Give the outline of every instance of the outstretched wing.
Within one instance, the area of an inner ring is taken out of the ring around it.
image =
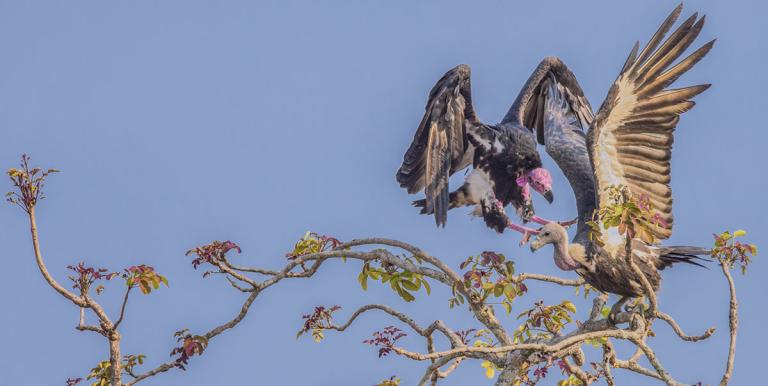
[[[705,18],[694,14],[680,25],[666,40],[662,41],[678,17],[682,8],[681,4],[669,16],[640,53],[636,44],[601,107],[588,133],[588,145],[598,191],[598,203],[607,201],[605,188],[611,185],[622,185],[628,187],[633,194],[647,195],[660,215],[667,222],[667,227],[654,227],[655,237],[665,239],[671,235],[672,225],[672,197],[670,185],[670,161],[674,130],[682,113],[692,108],[695,104],[690,99],[707,89],[711,85],[705,84],[676,89],[666,89],[671,84],[707,54],[714,44],[714,40],[707,43],[677,64],[672,65],[694,41],[701,31]]]
[[[564,115],[571,114],[575,119],[575,127],[584,130],[588,128],[594,117],[591,107],[574,75],[558,57],[545,57],[531,75],[503,120],[501,125],[510,124],[521,126],[535,131],[539,144],[545,144],[544,127],[549,87],[553,84],[562,89],[567,103],[563,105],[564,110],[557,115]]]
[[[425,114],[417,130],[411,145],[405,154],[403,163],[395,176],[401,187],[406,188],[409,193],[416,193],[424,188],[426,197],[426,212],[434,212],[437,226],[445,225],[449,203],[448,180],[450,175],[468,166],[472,161],[474,149],[468,137],[468,131],[484,130],[482,124],[478,121],[471,102],[470,70],[468,65],[459,65],[446,73],[436,84],[430,92]]]
[[[546,150],[565,175],[574,191],[580,221],[591,216],[595,205],[594,185],[586,145],[584,132],[593,121],[594,116],[590,105],[574,75],[560,59],[555,57],[547,57],[542,60],[523,87],[503,122],[535,132],[539,143],[545,145]]]

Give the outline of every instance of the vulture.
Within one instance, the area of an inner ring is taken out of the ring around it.
[[[674,89],[668,87],[707,54],[713,46],[714,40],[705,44],[683,59],[675,63],[698,36],[706,18],[693,14],[665,39],[667,34],[681,13],[682,3],[666,19],[644,48],[638,53],[638,43],[632,50],[585,135],[579,120],[585,106],[568,96],[574,92],[569,84],[561,81],[556,74],[548,73],[541,77],[533,77],[526,86],[536,97],[514,111],[526,121],[539,119],[533,126],[537,131],[538,139],[565,174],[576,196],[578,216],[576,234],[569,244],[566,229],[555,223],[546,224],[539,230],[530,247],[533,252],[547,244],[553,244],[555,264],[562,270],[574,270],[588,283],[602,291],[622,296],[622,301],[644,295],[641,278],[637,277],[625,259],[625,241],[614,228],[602,232],[600,243],[590,239],[590,227],[585,223],[592,218],[594,210],[610,202],[605,187],[620,185],[629,189],[630,193],[648,197],[665,224],[653,229],[656,240],[668,239],[672,232],[672,196],[670,186],[670,161],[674,130],[682,114],[694,106],[692,98],[709,88],[709,83]],[[694,260],[710,252],[705,248],[682,246],[664,246],[634,238],[630,243],[634,260],[648,279],[654,291],[658,291],[661,279],[658,271],[680,262],[700,265]]]
[[[535,215],[530,194],[530,188],[541,194],[551,203],[553,199],[551,175],[542,165],[535,138],[530,129],[524,126],[527,122],[509,118],[497,126],[480,122],[473,108],[471,96],[470,67],[462,64],[450,70],[435,84],[429,95],[424,115],[396,176],[398,183],[412,195],[424,189],[425,198],[413,202],[414,206],[421,207],[421,214],[433,214],[438,227],[444,226],[447,219],[447,211],[457,207],[474,206],[473,214],[484,218],[486,225],[500,233],[509,228],[528,234],[531,229],[512,223],[507,216],[504,209],[508,203],[512,205],[523,222],[533,221],[543,224],[549,222]],[[471,165],[472,170],[468,173],[462,186],[449,193],[449,177]],[[568,69],[558,63],[553,63],[550,70],[561,75],[565,81],[575,82],[575,78]],[[575,99],[587,103],[580,89],[575,84]],[[520,94],[515,104],[528,100],[532,96]],[[582,122],[586,123],[586,116],[581,116]]]

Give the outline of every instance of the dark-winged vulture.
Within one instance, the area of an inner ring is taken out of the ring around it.
[[[523,221],[548,222],[535,215],[528,187],[540,193],[551,203],[553,199],[550,174],[542,165],[534,136],[528,128],[523,127],[525,122],[508,119],[498,125],[488,125],[479,121],[472,106],[469,65],[459,65],[446,73],[436,84],[430,92],[425,113],[395,178],[411,194],[424,190],[426,199],[414,201],[414,205],[422,208],[421,214],[434,214],[437,225],[444,226],[448,210],[458,207],[475,205],[474,215],[482,216],[489,227],[501,233],[507,227],[526,233],[529,229],[512,223],[505,214],[504,207],[511,203]],[[449,177],[471,165],[472,169],[461,188],[449,193]],[[563,75],[565,79],[576,79],[563,65],[552,69]],[[529,99],[530,95],[521,94],[515,103]],[[578,86],[578,98],[587,103]]]
[[[534,106],[524,107],[526,111],[543,111],[543,118],[537,125],[540,140],[566,176],[575,193],[578,210],[578,224],[575,237],[569,244],[565,228],[555,223],[544,225],[531,243],[531,250],[536,250],[547,244],[553,244],[555,265],[564,270],[574,270],[590,284],[602,291],[633,298],[644,294],[640,279],[625,261],[625,241],[614,228],[602,232],[603,247],[589,239],[590,228],[584,223],[590,220],[595,209],[608,201],[606,186],[625,185],[633,195],[647,195],[667,225],[653,229],[658,240],[668,239],[672,229],[672,201],[670,185],[670,161],[673,133],[681,114],[695,106],[691,99],[708,88],[709,84],[673,89],[667,88],[707,54],[714,44],[714,40],[705,44],[684,59],[674,63],[699,35],[705,20],[694,14],[680,25],[667,39],[663,40],[683,9],[681,4],[667,18],[642,51],[635,45],[585,136],[576,123],[582,106],[568,96],[568,87],[550,74],[525,87],[538,90]],[[656,292],[659,288],[660,280],[659,270],[678,262],[696,263],[693,258],[710,253],[707,249],[695,247],[666,247],[633,239],[631,245],[634,258]]]

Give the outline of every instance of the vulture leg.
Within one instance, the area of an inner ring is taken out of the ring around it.
[[[612,307],[609,313],[608,318],[609,322],[615,325],[616,324],[616,318],[618,314],[622,311],[622,308],[630,298],[625,296],[623,296]]]
[[[523,234],[523,236],[519,244],[521,246],[527,243],[532,235],[535,235],[539,233],[539,231],[531,228],[516,224],[508,220],[507,224],[507,228],[514,230]]]

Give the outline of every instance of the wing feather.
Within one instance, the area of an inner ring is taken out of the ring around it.
[[[575,118],[573,127],[577,129],[586,130],[594,119],[593,111],[575,76],[558,57],[548,57],[543,59],[526,82],[512,106],[502,121],[502,125],[507,124],[518,125],[535,131],[539,144],[545,144],[544,126],[547,106],[547,100],[550,94],[550,84],[557,85],[562,91],[566,102],[555,106],[564,111],[558,111],[557,115]]]
[[[674,64],[697,38],[706,19],[695,14],[688,18],[668,37],[664,38],[680,14],[682,6],[678,6],[663,23],[640,54],[636,55],[636,45],[609,92],[588,132],[588,145],[598,191],[598,203],[607,200],[605,188],[611,185],[623,185],[628,187],[633,194],[647,195],[658,213],[668,224],[667,228],[656,227],[654,231],[656,238],[667,239],[671,234],[673,220],[670,169],[671,150],[674,140],[673,133],[681,114],[693,108],[695,103],[690,99],[707,89],[710,85],[699,85],[676,89],[665,89],[706,55],[713,46],[714,41],[705,44],[685,58]]]
[[[397,182],[410,193],[416,193],[424,189],[426,198],[425,206],[428,213],[433,211],[438,226],[445,226],[449,205],[449,194],[448,179],[454,173],[465,168],[472,162],[475,147],[470,143],[467,132],[470,130],[477,131],[484,126],[478,121],[471,102],[470,68],[466,65],[459,65],[446,73],[435,85],[430,92],[424,115],[396,176]]]

